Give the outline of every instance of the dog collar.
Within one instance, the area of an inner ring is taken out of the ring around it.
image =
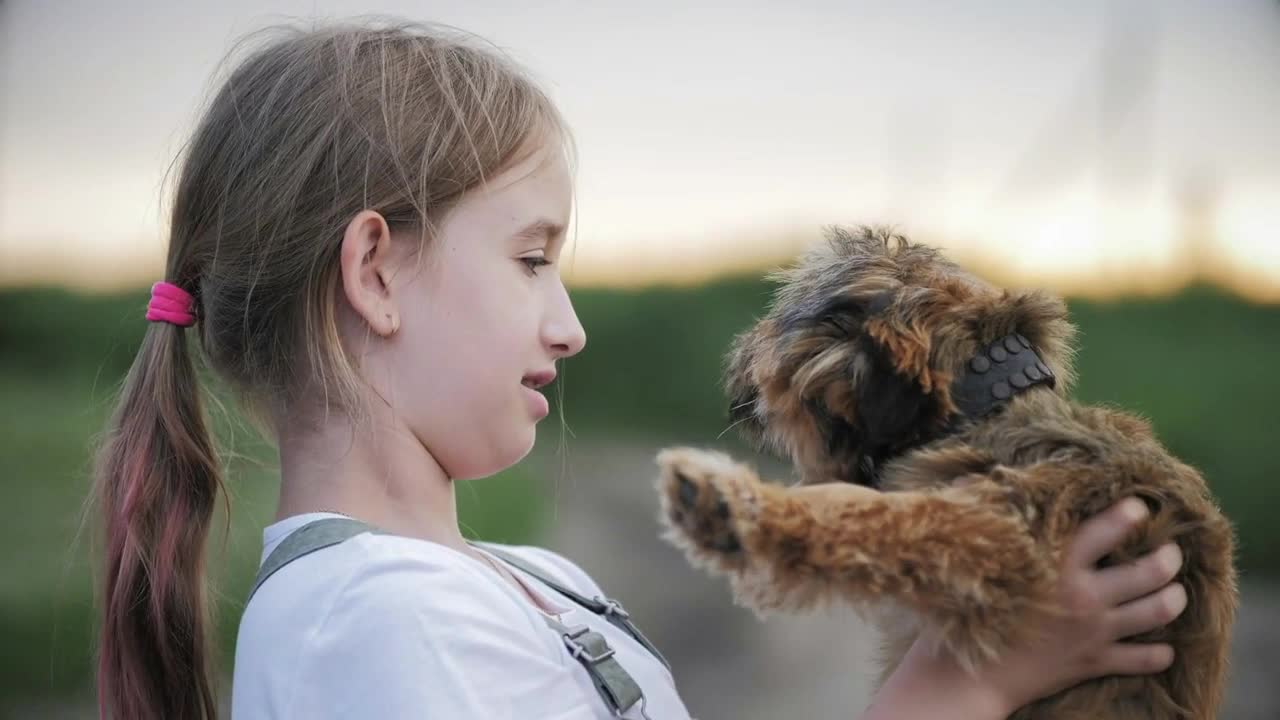
[[[1022,335],[1014,333],[992,342],[969,360],[963,373],[951,384],[951,398],[958,412],[926,439],[912,446],[917,447],[958,432],[966,422],[981,419],[1007,404],[1011,398],[1037,386],[1055,387],[1057,378],[1045,362],[1041,359],[1033,345]],[[881,470],[886,462],[912,449],[907,448],[891,455],[861,454],[858,459],[861,481],[871,487],[879,487]]]
[[[976,419],[986,416],[1005,404],[1014,396],[1040,385],[1055,387],[1057,378],[1047,364],[1043,362],[1033,345],[1023,335],[1012,333],[993,342],[969,360],[963,374],[952,383],[951,390],[952,401],[966,419]]]

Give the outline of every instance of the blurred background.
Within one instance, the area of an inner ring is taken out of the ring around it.
[[[1067,295],[1081,335],[1079,398],[1126,407],[1149,417],[1170,449],[1202,470],[1239,532],[1244,604],[1236,635],[1227,719],[1280,718],[1280,523],[1280,464],[1275,409],[1280,401],[1280,4],[1273,0],[1082,0],[1073,3],[800,1],[690,7],[680,2],[249,2],[193,3],[0,0],[0,509],[0,717],[93,717],[92,526],[81,518],[93,445],[145,328],[146,287],[162,273],[165,238],[162,177],[195,121],[219,62],[239,36],[269,24],[377,13],[450,23],[486,36],[532,70],[559,103],[576,134],[579,152],[577,223],[566,275],[590,341],[563,369],[563,418],[546,421],[532,457],[506,473],[458,489],[467,533],[486,539],[547,545],[580,563],[625,604],[673,663],[682,693],[696,717],[710,718],[855,717],[865,704],[874,674],[875,636],[849,611],[759,621],[658,538],[653,454],[672,442],[723,447],[785,481],[787,466],[749,453],[726,428],[718,374],[728,341],[764,309],[771,289],[760,277],[818,239],[824,224],[883,223],[938,246],[996,283],[1045,286]],[[233,493],[228,531],[214,530],[209,560],[224,666],[229,670],[238,616],[276,500],[275,456],[230,407],[215,414]]]

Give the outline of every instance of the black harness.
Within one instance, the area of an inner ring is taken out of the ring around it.
[[[970,359],[963,374],[956,378],[951,387],[952,400],[961,413],[961,420],[973,420],[985,417],[1006,404],[1014,396],[1040,385],[1056,387],[1056,377],[1029,341],[1022,334],[1013,333],[995,341]]]

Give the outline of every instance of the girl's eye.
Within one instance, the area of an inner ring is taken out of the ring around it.
[[[525,264],[531,273],[536,274],[538,269],[536,268],[552,264],[545,258],[540,256],[520,257],[519,261]]]

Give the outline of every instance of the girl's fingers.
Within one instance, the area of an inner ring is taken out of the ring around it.
[[[1119,502],[1083,523],[1077,531],[1067,554],[1067,561],[1078,567],[1092,568],[1103,557],[1117,548],[1121,543],[1148,514],[1147,506],[1138,498],[1130,497]]]
[[[1173,648],[1167,644],[1151,644],[1115,643],[1104,652],[1103,665],[1107,670],[1102,674],[1134,675],[1156,673],[1166,669],[1172,664],[1174,657]]]
[[[1164,626],[1180,615],[1187,606],[1187,596],[1184,586],[1173,583],[1156,592],[1118,607],[1110,612],[1111,635],[1118,639],[1132,636]]]
[[[1177,544],[1169,543],[1132,562],[1105,568],[1095,573],[1096,590],[1099,598],[1109,606],[1115,606],[1147,595],[1167,585],[1176,575],[1182,564],[1182,554]]]

